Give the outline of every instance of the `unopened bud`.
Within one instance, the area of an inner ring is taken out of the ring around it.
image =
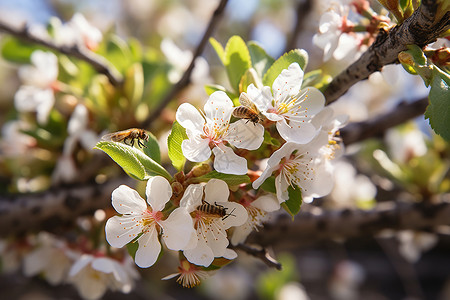
[[[415,64],[414,60],[412,55],[406,52],[401,52],[398,54],[398,58],[401,63],[404,64],[412,66],[416,65]]]
[[[211,172],[212,170],[211,166],[208,164],[201,164],[203,165],[195,166],[191,171],[194,177],[197,177],[202,176]]]
[[[175,182],[176,181],[180,183],[183,183],[185,180],[185,175],[183,171],[181,171],[177,173],[174,175]]]
[[[171,184],[171,185],[173,192],[174,196],[177,197],[180,195],[182,195],[184,191],[184,189],[183,185],[179,182],[176,181]]]

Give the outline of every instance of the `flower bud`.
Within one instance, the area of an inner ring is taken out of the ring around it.
[[[192,169],[192,173],[194,177],[197,177],[210,173],[212,170],[211,166],[208,164],[202,164],[198,166],[196,166]]]

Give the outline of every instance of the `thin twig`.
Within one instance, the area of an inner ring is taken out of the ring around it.
[[[349,124],[341,130],[341,134],[344,144],[348,145],[373,137],[382,135],[387,130],[423,114],[425,111],[428,104],[428,99],[427,97],[408,103],[402,102],[394,109],[385,114],[371,120]]]
[[[402,51],[407,50],[407,45],[414,44],[418,45],[422,47],[434,41],[444,32],[450,27],[450,12],[448,12],[439,20],[435,20],[437,7],[436,1],[428,0],[422,2],[421,6],[402,24],[393,28],[387,32],[381,29],[375,41],[366,52],[363,53],[359,59],[334,78],[327,88],[324,93],[328,105],[335,101],[347,91],[354,84],[366,78],[371,74],[382,69],[383,66],[397,62],[398,54]]]
[[[280,270],[282,269],[282,265],[277,260],[272,257],[271,257],[266,248],[257,249],[249,246],[245,244],[239,244],[235,246],[229,246],[233,249],[241,250],[242,251],[248,254],[260,259],[262,261],[268,266],[272,268],[277,268],[275,269]]]
[[[25,23],[19,27],[9,24],[0,20],[0,31],[2,31],[12,35],[24,41],[43,46],[50,49],[76,58],[86,62],[92,66],[96,71],[107,76],[111,84],[115,86],[120,86],[123,81],[123,77],[115,68],[112,64],[103,57],[77,44],[73,44],[72,46],[62,45],[57,45],[54,41],[49,38],[38,36],[32,33]]]
[[[146,120],[143,121],[141,125],[142,128],[148,128],[151,124],[154,121],[158,118],[163,110],[178,93],[179,92],[190,83],[190,78],[193,70],[195,66],[195,62],[196,58],[200,56],[207,44],[209,39],[218,23],[225,9],[228,0],[221,0],[218,6],[214,12],[211,18],[208,26],[202,38],[193,54],[193,56],[190,64],[180,79],[169,91],[164,97],[159,104],[153,111]]]

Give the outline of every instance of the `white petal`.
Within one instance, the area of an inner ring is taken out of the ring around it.
[[[243,158],[235,154],[231,148],[224,146],[219,149],[218,147],[213,147],[213,152],[215,156],[214,163],[214,169],[219,172],[227,174],[244,175],[246,174],[248,170],[247,165],[247,161]]]
[[[137,237],[139,233],[141,233],[143,228],[139,224],[139,220],[135,220],[136,216],[114,216],[107,220],[105,227],[106,237],[109,244],[114,247],[119,248],[123,247]]]
[[[195,162],[202,162],[208,159],[211,155],[211,151],[209,145],[209,140],[207,139],[202,139],[198,137],[199,138],[191,139],[187,139],[182,142],[182,151],[184,156],[189,160]]]
[[[196,265],[208,267],[213,261],[214,260],[214,256],[212,251],[203,238],[199,238],[198,243],[196,248],[188,250],[184,250],[183,252],[188,261]]]
[[[194,229],[193,224],[192,218],[186,209],[182,207],[179,207],[172,212],[167,219],[161,222],[160,223],[163,228],[163,237],[166,244],[169,249],[174,250],[181,250],[185,248],[191,241],[192,239],[198,240]]]
[[[273,167],[267,166],[266,168],[260,176],[260,177],[255,180],[252,184],[252,186],[254,189],[258,189],[264,182],[267,178],[271,176],[273,172],[277,169],[277,166],[271,166]]]
[[[161,176],[156,176],[149,179],[146,186],[146,191],[147,201],[154,211],[161,211],[164,209],[165,205],[170,199],[172,195],[172,189],[170,184],[167,179]]]
[[[326,161],[314,165],[314,177],[310,180],[303,181],[301,186],[302,190],[302,195],[305,195],[305,197],[311,197],[316,198],[324,196],[330,193],[332,189],[334,184],[332,168],[330,164]]]
[[[139,244],[138,250],[136,252],[135,261],[138,266],[142,268],[146,268],[152,266],[156,261],[158,257],[161,250],[161,245],[158,239],[158,235],[156,230],[154,226],[149,229],[149,231],[142,235],[138,242]]]
[[[261,90],[257,88],[252,84],[250,84],[247,89],[247,94],[261,112],[265,112],[269,107],[272,107],[271,102],[272,104],[272,94],[270,89],[271,88],[266,86],[261,89]]]
[[[200,112],[192,105],[188,103],[182,103],[178,108],[176,114],[176,119],[180,125],[189,130],[196,132],[202,132],[203,127],[205,123],[204,119]]]
[[[229,244],[228,238],[224,228],[220,227],[219,226],[220,229],[211,230],[205,232],[207,243],[208,245],[211,249],[214,257],[221,257],[224,253]],[[216,220],[217,224],[221,222],[220,218],[219,220]]]
[[[203,190],[203,186],[199,184],[192,184],[187,187],[181,200],[180,201],[180,207],[183,207],[187,209],[189,213],[193,211],[199,206],[202,204]]]
[[[205,201],[213,205],[217,202],[227,202],[228,200],[229,194],[230,194],[228,186],[223,180],[215,179],[211,179],[206,185],[204,189],[205,189]]]
[[[83,254],[72,266],[68,275],[70,277],[74,276],[77,274],[89,264],[91,263],[94,258],[92,255],[84,254]]]
[[[253,230],[252,226],[251,226],[247,223],[244,224],[238,227],[235,227],[233,231],[232,236],[230,240],[231,244],[235,246],[241,243],[245,242],[245,241],[248,236]]]
[[[43,271],[48,263],[50,262],[49,260],[49,256],[51,253],[47,247],[40,247],[29,254],[25,256],[24,261],[23,259],[24,264],[24,268],[23,269],[26,276],[33,276]]]
[[[280,175],[278,175],[275,180],[276,191],[277,197],[280,203],[281,203],[289,199],[288,191],[289,183]]]
[[[112,273],[114,270],[114,262],[112,259],[105,257],[98,257],[100,258],[95,258],[92,262],[92,268],[96,270],[100,271],[107,274]]]
[[[142,199],[138,192],[131,188],[125,185],[121,185],[112,192],[112,204],[116,211],[121,214],[139,214],[147,209],[147,205],[144,199]]]
[[[229,260],[233,260],[233,259],[237,258],[238,255],[237,254],[234,250],[227,248],[224,253],[223,257]]]
[[[217,124],[217,126],[222,126],[222,124],[228,123],[230,119],[233,109],[233,104],[232,102],[225,92],[221,91],[217,91],[210,95],[210,96],[204,107],[204,109],[208,125],[209,124]]]
[[[274,80],[272,87],[272,91],[275,99],[278,100],[283,99],[283,98],[296,95],[299,92],[303,79],[304,72],[300,67],[298,63],[292,63],[288,68],[283,70],[279,76]]]
[[[227,229],[233,226],[239,226],[243,224],[247,221],[248,217],[248,214],[246,209],[241,205],[235,202],[219,202],[216,204],[223,206],[226,210],[227,216],[223,217],[224,228]]]
[[[305,116],[307,117],[311,117],[316,114],[320,112],[324,107],[325,102],[325,98],[323,94],[317,88],[313,87],[309,87],[302,89],[299,93],[300,96],[301,94],[301,99],[304,99],[301,106],[307,109]]]
[[[280,206],[276,198],[273,194],[269,194],[261,196],[251,203],[251,205],[266,212],[272,212],[280,209]]]
[[[241,148],[249,150],[254,150],[258,149],[261,145],[264,139],[264,127],[260,124],[255,124],[246,120],[241,119],[231,124],[227,132],[226,140],[232,145],[238,148]]]
[[[334,112],[332,108],[328,106],[326,107],[325,107],[318,113],[314,116],[311,122],[316,128],[320,128],[321,127],[325,124],[329,122],[333,116]]]
[[[295,122],[291,121],[288,125],[284,120],[276,123],[276,127],[282,138],[288,142],[294,142],[300,144],[305,144],[311,141],[315,137],[318,132],[315,126],[310,123],[306,122]]]

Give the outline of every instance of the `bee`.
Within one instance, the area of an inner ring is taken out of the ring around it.
[[[145,130],[136,128],[133,128],[125,130],[107,134],[102,137],[102,140],[107,141],[119,142],[123,142],[124,144],[129,145],[133,147],[134,145],[135,140],[137,140],[137,142],[138,146],[143,147],[147,147],[143,144],[142,140],[147,142],[149,140],[149,136]]]
[[[234,117],[242,119],[247,119],[247,120],[252,122],[256,125],[258,123],[262,121],[262,115],[259,110],[254,103],[245,92],[244,92],[240,94],[239,101],[241,105],[235,108],[232,113]]]
[[[227,213],[227,208],[214,202],[214,205],[207,202],[203,200],[201,205],[197,206],[197,210],[205,213],[211,215],[221,217],[223,221],[224,220],[230,216],[236,216],[232,214],[234,212],[235,208],[229,213]]]

